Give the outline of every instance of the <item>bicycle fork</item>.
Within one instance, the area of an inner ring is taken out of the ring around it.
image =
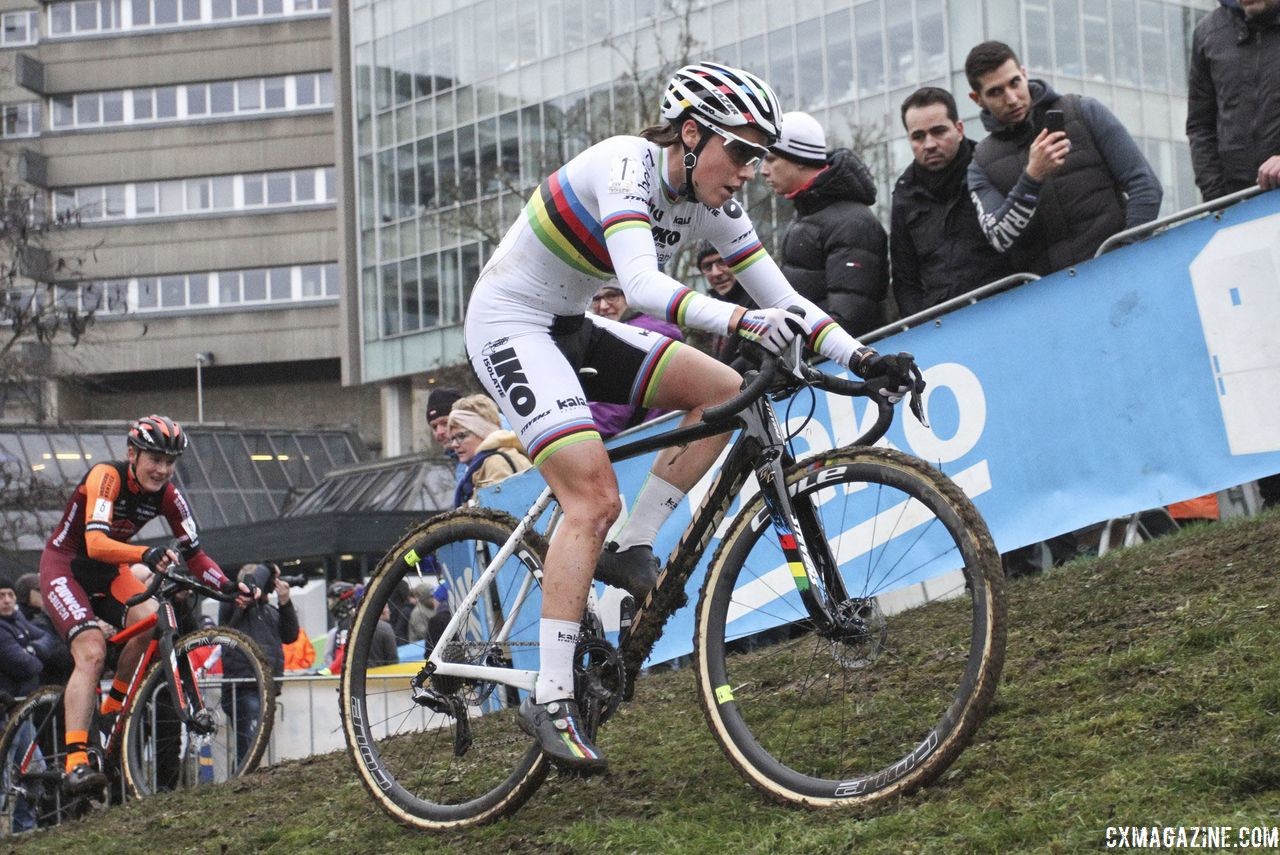
[[[165,662],[165,676],[179,720],[198,734],[207,735],[216,731],[216,725],[211,716],[204,715],[204,706],[200,690],[188,657],[178,655],[173,642],[177,635],[176,618],[171,604],[165,601],[158,612],[156,631],[157,640],[153,640],[146,659],[150,660],[158,645],[161,661]]]
[[[836,559],[824,534],[817,507],[806,497],[792,497],[786,483],[785,465],[794,462],[787,452],[776,417],[770,404],[763,398],[744,414],[747,431],[764,441],[754,470],[764,504],[796,589],[817,633],[825,637],[837,631],[838,620],[832,613],[832,605],[846,598]]]

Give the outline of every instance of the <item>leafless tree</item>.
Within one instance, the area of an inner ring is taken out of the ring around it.
[[[0,358],[6,357],[20,342],[27,341],[48,344],[63,335],[76,345],[92,323],[98,305],[82,303],[78,286],[70,283],[79,278],[86,259],[92,257],[96,246],[71,254],[61,247],[55,236],[79,224],[79,214],[74,212],[47,212],[42,191],[15,180],[12,162],[0,162],[0,331]]]

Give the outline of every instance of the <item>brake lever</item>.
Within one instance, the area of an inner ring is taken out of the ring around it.
[[[926,427],[930,427],[924,412],[923,399],[923,392],[926,385],[919,367],[913,363],[912,367],[913,381],[911,390],[908,397],[908,407],[920,424]]]

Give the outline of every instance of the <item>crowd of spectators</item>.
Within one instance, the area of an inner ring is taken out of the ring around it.
[[[972,47],[965,60],[965,74],[986,135],[979,143],[967,137],[954,94],[937,86],[920,87],[902,102],[899,113],[914,159],[894,183],[887,235],[874,214],[877,182],[859,154],[841,146],[829,150],[825,128],[806,112],[785,113],[780,137],[763,162],[761,178],[777,196],[793,203],[795,215],[777,238],[779,266],[797,291],[814,301],[855,335],[866,334],[891,316],[907,317],[1017,272],[1044,276],[1087,260],[1112,235],[1155,220],[1164,194],[1157,176],[1131,134],[1108,108],[1092,97],[1058,92],[1046,81],[1032,78],[1008,44],[991,40]],[[1266,189],[1280,185],[1280,93],[1260,83],[1268,70],[1280,75],[1280,0],[1232,0],[1207,15],[1196,27],[1190,63],[1187,129],[1198,184],[1207,200],[1257,184]],[[427,414],[433,438],[457,464],[455,506],[475,500],[475,490],[531,467],[513,434],[500,426],[496,407],[483,396],[437,388],[429,397]],[[595,294],[592,313],[683,341],[680,328],[634,310],[616,281],[608,281]],[[755,309],[716,247],[702,244],[693,259],[711,297]],[[604,438],[662,415],[639,404],[590,403]],[[733,335],[690,340],[742,372],[748,367]],[[1039,545],[1006,556],[1010,573],[1030,571]],[[1046,543],[1055,563],[1077,553],[1069,534]],[[420,596],[412,612],[420,626],[430,605]],[[1280,478],[1264,480],[1264,495],[1280,494]]]

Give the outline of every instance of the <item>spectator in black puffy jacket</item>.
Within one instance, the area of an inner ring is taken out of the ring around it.
[[[965,137],[954,96],[939,87],[924,87],[913,92],[902,104],[901,116],[913,154],[913,161],[898,179],[892,197],[890,237],[893,293],[902,317],[907,317],[1012,273],[1008,259],[991,246],[981,228],[966,180],[975,143]]]
[[[1219,0],[1219,7],[1204,17],[1195,28],[1189,65],[1188,102],[1186,125],[1196,182],[1207,201],[1257,185],[1267,190],[1280,186],[1280,68],[1280,0]]]
[[[766,158],[761,174],[775,193],[793,201],[798,214],[784,236],[780,256],[780,268],[796,291],[818,304],[855,337],[871,331],[881,325],[880,305],[888,286],[887,234],[869,207],[876,199],[875,183],[865,164],[852,152],[844,147],[827,154],[824,130],[812,116],[799,111],[782,116],[781,136]]]

